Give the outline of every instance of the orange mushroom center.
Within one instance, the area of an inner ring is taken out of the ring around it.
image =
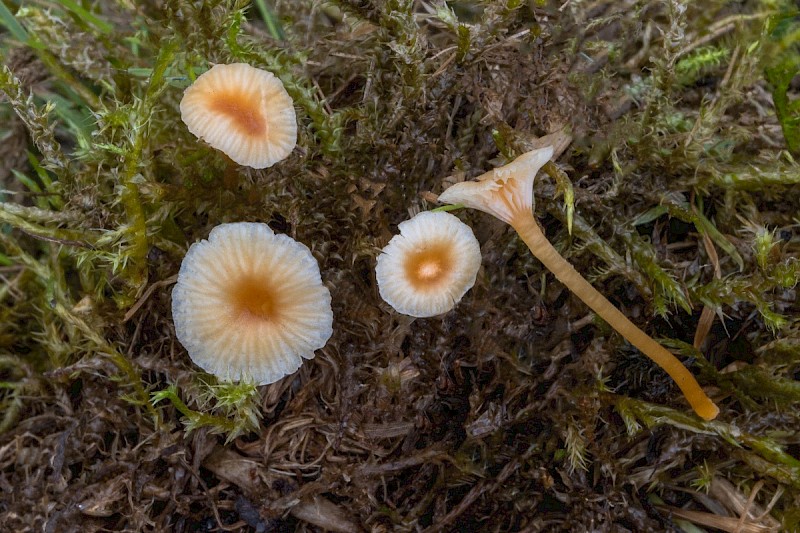
[[[251,136],[262,135],[266,128],[266,121],[258,109],[257,95],[248,94],[243,92],[226,92],[214,94],[210,103],[210,107],[212,110],[225,115],[231,118],[234,124],[241,132]]]
[[[436,286],[448,277],[448,273],[451,271],[453,260],[450,251],[450,247],[445,243],[440,243],[427,246],[420,250],[410,254],[406,259],[404,266],[405,273],[412,284],[420,289],[428,289]]]
[[[277,290],[261,277],[249,276],[241,279],[234,286],[231,292],[231,303],[237,315],[269,322],[278,320],[280,314]]]

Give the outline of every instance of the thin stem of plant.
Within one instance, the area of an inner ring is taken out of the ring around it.
[[[601,294],[558,253],[542,232],[531,211],[527,211],[516,214],[511,224],[536,258],[590,308],[632,344],[667,372],[676,383],[696,413],[705,420],[712,420],[718,415],[719,409],[706,395],[694,377],[675,356],[635,325]]]

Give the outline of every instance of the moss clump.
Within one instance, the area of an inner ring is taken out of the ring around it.
[[[800,364],[798,190],[797,5],[787,0],[622,3],[550,2],[272,1],[5,2],[0,3],[0,487],[0,523],[14,530],[32,527],[157,530],[212,527],[353,530],[585,529],[586,524],[643,531],[674,528],[677,519],[701,522],[752,498],[761,527],[798,528]],[[485,259],[476,287],[445,317],[410,322],[389,312],[379,299],[373,273],[376,255],[411,210],[425,209],[446,184],[502,165],[542,136],[557,132],[571,143],[535,184],[536,214],[558,249],[632,320],[676,351],[723,409],[719,421],[704,423],[691,416],[667,378],[600,324],[547,274],[509,230],[478,213],[457,213],[475,226]],[[169,313],[171,284],[187,246],[221,222],[261,221],[310,245],[333,295],[335,336],[298,374],[263,388],[215,383],[195,370],[174,337]],[[297,103],[300,145],[286,162],[261,172],[235,166],[193,137],[179,122],[178,101],[191,80],[217,62],[245,62],[275,72]]]

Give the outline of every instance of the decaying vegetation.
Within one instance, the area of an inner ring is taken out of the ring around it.
[[[800,271],[799,8],[791,0],[570,0],[563,1],[311,0],[116,0],[1,0],[0,5],[0,371],[0,523],[11,531],[457,531],[656,530],[791,531],[800,529],[800,316],[796,288]],[[445,186],[505,163],[550,133],[566,150],[535,184],[536,215],[558,249],[631,319],[678,354],[722,410],[715,422],[694,417],[667,376],[598,321],[542,268],[508,227],[478,212],[456,212],[477,231],[484,259],[476,287],[444,317],[412,320],[396,315],[378,297],[374,276],[375,256],[410,212],[429,208]],[[333,296],[335,336],[297,374],[267,387],[218,383],[192,366],[171,328],[170,289],[186,248],[219,223],[260,220],[310,246]],[[217,62],[245,62],[275,72],[295,100],[299,123],[298,149],[281,165],[258,171],[237,166],[195,139],[181,123],[177,103],[192,78]]]

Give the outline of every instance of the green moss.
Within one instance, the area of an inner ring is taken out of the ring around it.
[[[150,402],[154,405],[168,399],[178,412],[185,417],[183,422],[187,432],[208,427],[212,432],[226,434],[226,444],[239,436],[258,430],[260,417],[258,402],[260,396],[256,387],[248,383],[229,383],[219,382],[212,376],[205,375],[194,384],[192,390],[201,411],[191,410],[179,396],[178,388],[173,384],[166,389],[152,393]]]
[[[797,449],[800,349],[797,128],[797,7],[789,0],[730,2],[672,0],[628,6],[579,2],[340,0],[330,3],[227,0],[107,2],[0,2],[0,390],[0,450],[25,449],[26,468],[0,468],[0,481],[33,490],[24,503],[3,492],[0,519],[49,516],[47,527],[70,530],[71,511],[84,506],[75,483],[113,499],[104,516],[79,515],[99,528],[174,529],[176,517],[197,530],[218,510],[226,524],[258,516],[284,517],[302,502],[325,500],[366,529],[444,528],[524,530],[548,513],[556,527],[579,530],[588,523],[645,530],[664,529],[664,518],[640,504],[640,487],[653,486],[670,505],[693,505],[673,491],[708,487],[712,478],[763,479],[777,499],[772,513],[791,526],[800,483]],[[539,137],[555,133],[568,140],[565,151],[535,181],[536,215],[560,251],[643,329],[677,351],[722,409],[719,421],[703,422],[689,414],[670,382],[567,295],[508,229],[475,212],[456,212],[475,228],[485,258],[477,284],[451,315],[406,323],[381,303],[372,274],[375,256],[410,212],[429,208],[447,183],[479,175],[529,149]],[[337,330],[326,348],[292,377],[267,387],[218,383],[197,371],[175,338],[170,318],[170,287],[187,247],[221,222],[262,221],[310,246],[332,291]],[[181,91],[213,63],[242,61],[270,70],[283,81],[298,110],[299,144],[290,158],[268,170],[241,169],[190,134],[179,120]],[[243,512],[244,475],[221,481],[201,466],[222,447],[258,467],[260,516]],[[717,313],[706,334],[692,346],[704,307]],[[124,466],[133,483],[123,499],[112,481]]]

